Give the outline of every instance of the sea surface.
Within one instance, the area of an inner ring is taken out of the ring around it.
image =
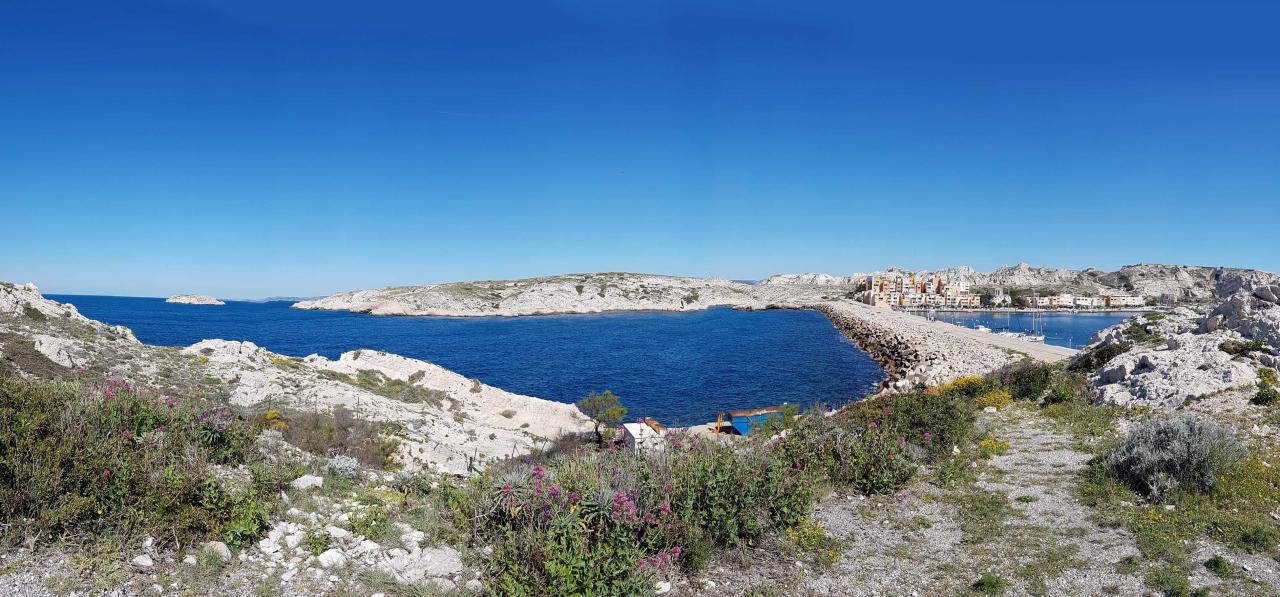
[[[1019,312],[936,312],[934,319],[973,328],[979,325],[985,326],[996,332],[1008,331],[1043,334],[1047,344],[1079,349],[1088,342],[1095,332],[1137,315],[1133,312],[1045,312],[1041,313]]]
[[[638,312],[505,318],[385,317],[334,311],[290,310],[290,302],[228,301],[225,307],[167,304],[164,299],[50,294],[50,299],[73,304],[87,317],[131,328],[142,343],[183,347],[207,338],[250,341],[273,352],[295,356],[318,354],[331,358],[357,348],[376,349],[426,360],[508,391],[571,403],[591,392],[612,389],[630,410],[628,417],[651,416],[668,425],[693,425],[715,420],[717,411],[788,403],[838,405],[865,397],[883,377],[881,368],[830,325],[824,315],[811,311],[735,311],[724,307],[692,312]]]

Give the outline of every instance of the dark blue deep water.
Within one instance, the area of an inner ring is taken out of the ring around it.
[[[381,317],[341,312],[292,310],[289,302],[229,302],[224,306],[175,305],[153,298],[51,295],[50,299],[73,304],[87,317],[131,328],[144,344],[185,346],[207,338],[251,341],[274,352],[301,357],[314,353],[332,358],[356,348],[377,349],[426,360],[513,392],[570,403],[606,387],[620,396],[632,416],[652,416],[669,425],[689,425],[715,420],[716,411],[788,403],[835,405],[858,399],[871,391],[882,377],[881,368],[834,329],[823,315],[810,311],[736,311],[725,308],[686,313],[642,312],[508,318]]]

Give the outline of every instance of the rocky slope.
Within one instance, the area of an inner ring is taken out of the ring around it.
[[[302,359],[276,354],[244,341],[206,340],[183,349],[142,345],[127,328],[108,325],[82,317],[73,306],[47,300],[32,286],[20,287],[5,283],[0,284],[0,371],[41,378],[74,377],[123,379],[177,394],[195,392],[220,397],[251,410],[328,410],[341,406],[366,419],[384,422],[397,429],[401,461],[409,468],[426,468],[459,475],[484,467],[487,461],[532,449],[535,445],[566,432],[587,429],[586,422],[574,406],[511,393],[472,380],[427,362],[374,351],[352,351],[335,360],[313,355]]]
[[[171,296],[166,299],[167,303],[199,305],[224,305],[224,302],[215,298],[205,295],[179,294]]]
[[[603,273],[599,274],[576,274],[508,281],[481,281],[342,292],[317,300],[299,302],[293,307],[301,309],[345,310],[378,315],[509,316],[561,313],[593,313],[624,310],[652,310],[675,311],[701,309],[716,305],[751,306],[759,302],[752,296],[751,285],[717,279],[685,278],[646,274]]]
[[[1113,273],[1094,269],[1076,270],[1060,268],[1033,267],[1024,262],[983,273],[966,266],[936,270],[909,271],[894,268],[870,273],[856,273],[845,276],[835,276],[815,273],[774,275],[763,281],[761,285],[778,286],[830,285],[853,285],[869,275],[913,274],[919,277],[939,276],[976,287],[1000,287],[1053,292],[1061,291],[1094,295],[1106,291],[1131,293],[1150,298],[1189,302],[1201,302],[1226,296],[1218,291],[1221,279],[1250,280],[1255,283],[1276,282],[1274,274],[1249,269],[1149,264],[1128,265]]]
[[[1076,362],[1078,368],[1092,371],[1090,379],[1098,391],[1098,401],[1110,404],[1176,408],[1188,402],[1233,391],[1252,392],[1259,382],[1260,368],[1276,368],[1280,361],[1280,285],[1271,283],[1274,277],[1256,272],[1229,272],[1219,277],[1214,293],[1227,297],[1209,306],[1196,309],[1182,307],[1163,314],[1137,317],[1099,332]]]

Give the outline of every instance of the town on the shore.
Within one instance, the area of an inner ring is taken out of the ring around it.
[[[1037,293],[1019,296],[1009,293],[1001,286],[986,289],[984,293],[973,292],[968,282],[940,276],[918,277],[910,273],[884,276],[868,275],[862,285],[866,288],[857,296],[862,302],[876,307],[910,309],[946,308],[969,309],[992,308],[1073,309],[1118,309],[1142,307],[1148,303],[1146,297],[1111,291],[1100,292],[1096,295],[1061,293],[1041,295]]]

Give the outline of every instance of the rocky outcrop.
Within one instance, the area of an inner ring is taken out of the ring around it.
[[[482,281],[341,292],[322,299],[296,303],[293,307],[299,309],[342,310],[379,315],[502,316],[645,310],[679,311],[705,309],[710,306],[759,306],[761,302],[752,295],[752,285],[718,279],[685,278],[642,274],[606,273],[602,274],[577,274],[508,281]]]
[[[140,344],[128,329],[85,319],[71,306],[44,299],[34,287],[0,284],[0,368],[7,372],[41,378],[86,376],[119,379],[177,394],[197,391],[222,397],[230,403],[244,407],[300,410],[347,408],[361,418],[389,423],[400,443],[399,459],[409,470],[425,468],[451,474],[464,474],[484,468],[489,461],[530,450],[541,440],[590,428],[574,406],[503,391],[424,361],[368,350],[351,351],[334,361],[316,355],[299,359],[269,352],[249,342],[206,340],[181,350]]]
[[[1184,302],[1203,302],[1228,296],[1236,290],[1224,285],[1224,281],[1234,281],[1238,284],[1280,283],[1274,274],[1247,269],[1151,264],[1127,265],[1112,273],[1094,269],[1076,270],[1061,268],[1034,267],[1024,262],[983,273],[966,266],[936,270],[911,271],[893,268],[868,274],[858,273],[842,276],[815,273],[799,274],[781,274],[769,277],[761,284],[771,286],[855,285],[868,275],[914,275],[919,278],[939,277],[974,287],[999,287],[1050,292],[1067,292],[1092,295],[1108,292],[1128,293],[1154,299]]]
[[[1154,317],[1140,316],[1098,332],[1085,351],[1085,355],[1108,355],[1104,358],[1089,361],[1091,382],[1097,389],[1097,401],[1110,404],[1144,406],[1171,409],[1190,401],[1254,386],[1258,381],[1258,369],[1280,365],[1280,303],[1274,276],[1261,272],[1233,272],[1218,276],[1216,293],[1232,293],[1226,298],[1201,310],[1181,308]]]
[[[181,294],[171,296],[166,299],[167,303],[199,305],[225,305],[224,302],[213,297],[203,295]]]

